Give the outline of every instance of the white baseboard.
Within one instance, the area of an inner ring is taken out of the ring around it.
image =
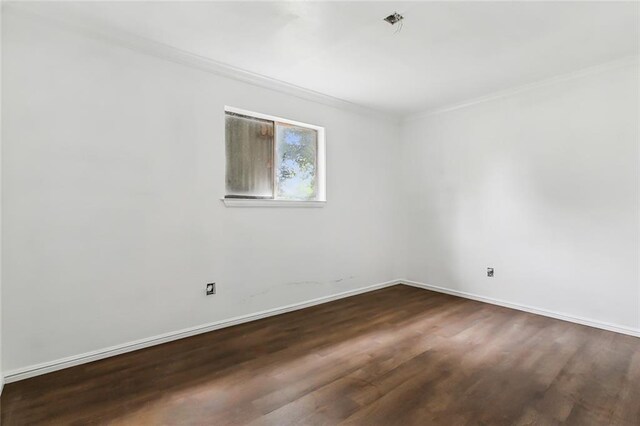
[[[180,330],[98,350],[9,371],[4,376],[4,383],[9,383],[121,354],[215,330],[240,324],[305,308],[395,285],[401,284],[456,296],[527,312],[632,336],[640,337],[640,329],[636,329],[542,309],[496,299],[456,290],[431,285],[410,280],[398,279],[339,293],[285,306]],[[0,376],[0,393],[3,384]]]
[[[9,383],[33,377],[55,371],[129,352],[219,329],[289,312],[379,289],[399,284],[398,280],[389,281],[302,302],[246,315],[231,318],[226,320],[218,321],[147,338],[73,356],[9,371],[5,373],[5,382]]]
[[[397,280],[403,284],[415,287],[451,295],[473,300],[509,308],[566,321],[596,328],[628,335],[636,337],[640,337],[640,329],[636,329],[572,315],[568,314],[551,311],[544,309],[478,295],[462,291],[427,284],[410,280]]]

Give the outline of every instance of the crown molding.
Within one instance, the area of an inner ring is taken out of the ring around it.
[[[382,120],[395,124],[401,124],[495,100],[512,96],[519,93],[629,65],[639,61],[639,56],[633,55],[533,82],[441,107],[433,108],[402,116],[383,112],[338,98],[245,70],[180,49],[120,30],[101,26],[87,26],[75,20],[40,13],[35,5],[28,1],[9,1],[2,0],[3,13],[10,12],[79,33],[85,36],[189,67],[256,86],[339,109]]]
[[[634,64],[638,64],[639,60],[639,56],[633,55],[589,67],[558,75],[545,79],[534,82],[495,92],[479,97],[442,107],[425,110],[414,114],[410,114],[404,117],[400,122],[404,123],[419,120],[431,116],[462,109],[482,103],[509,97],[524,92],[551,85],[596,74],[606,71]]]
[[[396,124],[400,123],[401,117],[373,109],[338,98],[255,73],[220,62],[162,43],[158,42],[117,29],[94,25],[89,26],[72,19],[60,17],[54,14],[44,15],[37,10],[37,6],[28,2],[8,2],[2,1],[3,11],[49,24],[59,28],[73,31],[87,37],[117,45],[137,52],[154,56],[158,58],[210,73],[299,98],[343,110],[387,121]]]

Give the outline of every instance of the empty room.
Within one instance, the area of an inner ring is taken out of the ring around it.
[[[0,425],[414,425],[418,426],[511,425],[640,426],[640,2],[429,1],[1,1]]]

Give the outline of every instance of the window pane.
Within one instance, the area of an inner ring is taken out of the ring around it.
[[[317,156],[317,130],[279,123],[276,124],[276,198],[302,200],[311,200],[316,198],[317,188],[316,182]]]
[[[274,186],[273,175],[274,123],[271,121],[258,119],[226,112],[226,193],[228,197],[267,198],[273,198],[273,190]]]

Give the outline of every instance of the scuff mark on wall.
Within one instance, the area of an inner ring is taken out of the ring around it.
[[[298,281],[288,282],[283,284],[268,288],[256,293],[250,295],[243,300],[249,300],[269,293],[276,289],[286,287],[298,286],[315,285],[328,285],[345,281],[353,280],[356,277],[352,275],[351,276],[335,279],[327,282],[311,281]]]
[[[334,283],[338,283],[347,280],[351,280],[355,278],[355,276],[350,276],[346,278],[341,278],[331,281]]]
[[[313,284],[321,284],[320,282],[314,281],[296,281],[294,282],[289,282],[284,284],[284,286],[300,285]]]

